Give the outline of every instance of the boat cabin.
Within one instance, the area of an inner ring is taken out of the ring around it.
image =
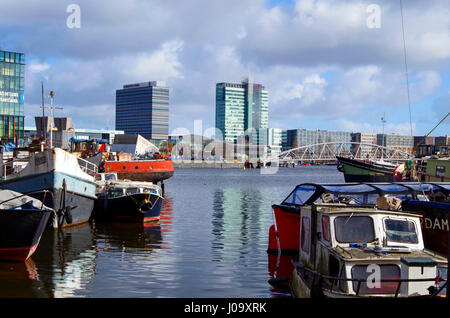
[[[381,209],[377,204],[386,203],[386,193],[396,193],[407,198],[416,198],[419,194],[415,185],[408,186],[392,184],[357,184],[333,185],[303,184],[296,187],[294,191],[281,203],[299,211],[299,254],[291,280],[291,288],[295,297],[310,297],[316,295],[331,297],[404,297],[427,296],[433,293],[445,293],[441,289],[447,276],[447,258],[425,249],[422,234],[420,215],[392,209]],[[392,208],[399,208],[388,201]],[[381,188],[385,194],[380,196]]]

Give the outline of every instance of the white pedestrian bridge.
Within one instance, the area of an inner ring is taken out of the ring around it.
[[[336,162],[336,157],[338,156],[364,160],[368,158],[372,160],[380,160],[396,162],[404,162],[405,160],[412,159],[413,155],[410,153],[389,147],[382,146],[375,144],[352,142],[328,142],[324,143],[320,143],[303,146],[291,149],[272,156],[268,155],[260,159],[265,165],[269,163],[283,163],[288,164],[301,162]]]

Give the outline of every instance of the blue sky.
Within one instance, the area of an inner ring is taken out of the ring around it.
[[[56,90],[55,103],[64,108],[56,115],[72,117],[77,128],[114,128],[115,90],[128,83],[158,80],[166,81],[170,88],[170,131],[180,128],[193,129],[194,120],[202,120],[204,129],[214,127],[215,105],[215,83],[225,81],[240,82],[249,72],[255,81],[264,84],[269,91],[269,127],[381,132],[381,117],[386,113],[386,132],[409,134],[410,130],[399,1],[329,0],[230,0],[226,2],[193,0],[76,1],[80,8],[81,28],[67,28],[67,6],[75,2],[66,0],[21,1],[3,0],[0,15],[0,47],[5,50],[25,52],[27,57],[26,90],[26,125],[34,125],[33,116],[41,113],[40,84],[43,80],[46,90]],[[425,134],[449,111],[450,71],[450,20],[448,16],[448,3],[441,1],[412,1],[403,1],[407,53],[410,84],[412,125],[416,135]],[[370,15],[369,6],[376,4],[380,10],[380,28],[369,28],[367,22]],[[447,119],[432,135],[449,135],[450,125]]]

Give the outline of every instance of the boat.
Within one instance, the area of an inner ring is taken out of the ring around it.
[[[98,190],[94,208],[93,219],[100,221],[105,220],[114,220],[138,222],[154,222],[159,220],[163,201],[162,191],[160,187],[150,182],[139,182],[127,180],[119,180],[116,173],[100,173],[97,177]]]
[[[389,162],[383,161],[362,160],[336,156],[338,163],[337,169],[344,174],[345,182],[391,182],[398,181],[402,180],[394,175],[395,171],[399,164],[394,164]]]
[[[88,140],[71,138],[71,152],[84,159],[92,163],[96,164],[100,172],[117,172],[119,179],[125,179],[135,181],[153,182],[154,183],[161,182],[172,177],[174,173],[174,167],[171,159],[157,152],[150,154],[134,155],[122,152],[116,153],[110,151],[111,147],[116,145],[109,145],[107,141],[94,139]],[[130,136],[134,138],[138,137],[142,139],[139,135]]]
[[[154,183],[161,182],[173,176],[174,172],[173,162],[169,159],[146,159],[142,160],[111,161],[105,161],[104,166],[104,172],[116,172],[120,180],[121,179],[126,179],[136,181],[152,182]]]
[[[10,173],[3,173],[0,183],[0,189],[7,189],[22,193],[30,193],[30,196],[42,201],[46,206],[55,210],[55,213],[49,222],[49,227],[54,228],[63,228],[78,225],[86,222],[90,219],[94,204],[96,187],[94,176],[97,172],[96,166],[59,148],[55,148],[33,153],[28,159],[27,164],[16,169]],[[50,194],[44,195],[42,190],[47,190]],[[6,170],[2,168],[2,173]]]
[[[408,200],[402,203],[402,205],[405,210],[416,212],[422,216],[421,221],[423,236],[426,248],[427,248],[443,255],[448,255],[449,241],[449,224],[448,219],[450,211],[450,201],[444,202],[439,202],[415,200]]]
[[[273,254],[294,255],[298,255],[299,250],[298,243],[300,239],[300,221],[299,216],[301,211],[301,207],[317,203],[338,203],[350,206],[362,206],[377,207],[377,198],[384,197],[392,198],[392,201],[396,201],[397,206],[395,208],[399,209],[407,207],[407,202],[418,201],[437,200],[438,193],[448,198],[450,190],[450,183],[429,183],[407,182],[391,183],[358,183],[324,184],[306,183],[297,185],[291,193],[279,204],[272,205],[275,220],[275,224],[271,225],[269,232],[269,240],[267,252]],[[433,245],[434,239],[428,242],[428,234],[425,237],[427,247],[435,251],[441,248]],[[428,209],[424,208],[415,210],[425,216],[432,214]],[[429,233],[431,230],[427,228],[427,224],[423,222],[422,229],[424,233]],[[444,237],[446,233],[434,232],[439,237]],[[389,209],[389,204],[383,206]],[[448,234],[448,224],[446,228]]]
[[[450,182],[450,158],[427,158],[425,162],[425,172],[418,172],[418,174],[421,178],[422,181],[427,182]]]
[[[420,215],[398,210],[397,198],[380,195],[380,188],[387,192],[398,192],[398,184],[388,184],[375,186],[367,184],[337,185],[304,184],[298,186],[286,202],[298,207],[299,240],[297,240],[298,261],[293,261],[294,268],[289,281],[292,296],[300,298],[310,297],[329,298],[372,298],[399,297],[404,298],[441,296],[445,294],[446,282],[447,258],[425,248],[420,223]],[[403,191],[402,196],[409,198],[411,191]],[[371,203],[372,199],[377,203],[374,207]]]
[[[35,252],[37,248],[50,216],[54,213],[54,210],[46,206],[40,201],[30,196],[30,194],[24,194],[9,190],[0,190],[0,223],[2,226],[0,233],[0,260],[15,261],[25,261]],[[45,189],[43,195],[50,195]]]

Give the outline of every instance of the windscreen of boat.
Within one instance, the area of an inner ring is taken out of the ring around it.
[[[388,241],[401,243],[412,244],[418,244],[418,238],[414,222],[406,220],[394,219],[386,218],[384,221],[386,235]]]
[[[422,193],[422,189],[425,193],[435,192],[438,192],[440,189],[440,187],[436,186],[436,185],[424,183],[420,184],[419,183],[409,184],[409,183],[404,185],[410,188],[417,193]]]
[[[317,190],[317,187],[313,185],[308,185],[304,184],[306,185],[300,185],[295,188],[291,193],[282,203],[282,204],[287,205],[302,205],[306,203],[314,194]]]
[[[373,219],[369,216],[357,216],[349,215],[347,216],[339,216],[335,218],[334,222],[335,230],[335,234],[336,240],[340,243],[364,243],[373,242],[375,239],[375,233]]]
[[[114,174],[105,174],[105,180],[110,181],[108,180],[112,180],[115,181],[116,179],[116,175]]]
[[[126,188],[126,193],[127,195],[136,194],[141,192],[139,188],[131,187],[130,188]]]
[[[358,279],[363,280],[360,284],[359,290],[359,294],[394,294],[396,291],[399,283],[394,281],[395,282],[379,282],[379,285],[375,284],[371,286],[366,283],[373,280],[368,276],[372,276],[376,269],[373,268],[368,265],[354,265],[351,270],[352,279]],[[399,266],[392,264],[376,264],[379,271],[381,281],[382,280],[400,280],[401,276],[400,270]],[[353,288],[356,293],[358,289],[358,282],[353,280]]]
[[[357,184],[355,185],[322,185],[326,193],[332,194],[333,202],[340,202],[352,204],[357,205],[376,205],[376,199],[380,196],[375,189],[366,184]]]
[[[414,199],[411,189],[399,184],[375,184],[374,187],[380,190],[380,194],[383,195],[388,194],[386,195],[394,196],[399,199],[403,200],[410,199]]]

